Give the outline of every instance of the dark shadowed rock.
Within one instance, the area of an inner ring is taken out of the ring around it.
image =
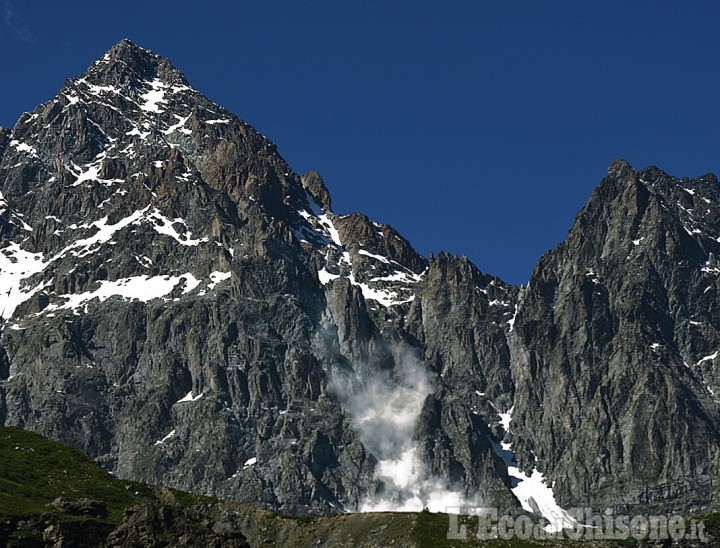
[[[245,537],[240,531],[240,517],[237,512],[227,511],[214,515],[197,510],[165,505],[145,505],[127,509],[118,527],[108,537],[106,546],[139,546],[156,548],[170,546],[205,546],[215,548],[245,548],[250,546]]]
[[[108,513],[107,506],[104,501],[99,501],[86,498],[79,498],[59,497],[50,504],[53,508],[63,513],[80,516],[106,517]]]

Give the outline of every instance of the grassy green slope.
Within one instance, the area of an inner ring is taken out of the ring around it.
[[[118,522],[125,508],[146,500],[151,494],[152,489],[142,484],[117,480],[80,451],[47,439],[37,434],[10,427],[0,427],[0,514],[11,516],[47,512],[49,503],[58,497],[87,498],[106,502],[110,522]]]

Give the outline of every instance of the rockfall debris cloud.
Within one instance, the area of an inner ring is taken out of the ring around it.
[[[434,512],[446,512],[449,508],[469,505],[461,490],[455,490],[444,480],[431,474],[423,461],[414,435],[426,398],[434,392],[432,373],[410,348],[398,342],[392,349],[394,365],[393,369],[375,369],[365,364],[354,364],[345,368],[333,368],[330,374],[329,390],[337,397],[349,414],[363,444],[379,460],[374,475],[383,486],[373,495],[368,495],[356,509],[361,512],[390,511],[420,511],[426,508]]]

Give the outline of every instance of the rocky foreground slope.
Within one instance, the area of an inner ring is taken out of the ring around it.
[[[720,190],[715,176],[677,180],[653,167],[638,172],[621,160],[613,163],[561,246],[543,256],[526,286],[518,288],[480,271],[466,259],[443,254],[422,258],[396,230],[359,214],[337,215],[320,174],[296,175],[266,137],[195,90],[169,61],[123,40],[78,78],[69,79],[57,96],[0,133],[0,422],[42,433],[81,449],[116,475],[297,513],[482,505],[537,512],[559,527],[571,519],[562,509],[581,506],[699,512],[718,504],[720,472],[720,264]]]

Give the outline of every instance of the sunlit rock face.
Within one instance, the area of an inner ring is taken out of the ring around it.
[[[333,213],[330,192],[319,173],[295,174],[266,137],[198,92],[169,61],[124,40],[61,89],[57,96],[0,133],[0,419],[77,446],[119,476],[211,494],[294,513],[490,506],[536,513],[560,527],[568,523],[564,509],[573,506],[702,509],[716,499],[720,421],[719,192],[715,177],[677,180],[652,167],[639,173],[621,160],[613,164],[562,245],[542,257],[528,284],[519,289],[480,271],[466,259],[444,254],[422,258],[396,230],[359,214]]]

